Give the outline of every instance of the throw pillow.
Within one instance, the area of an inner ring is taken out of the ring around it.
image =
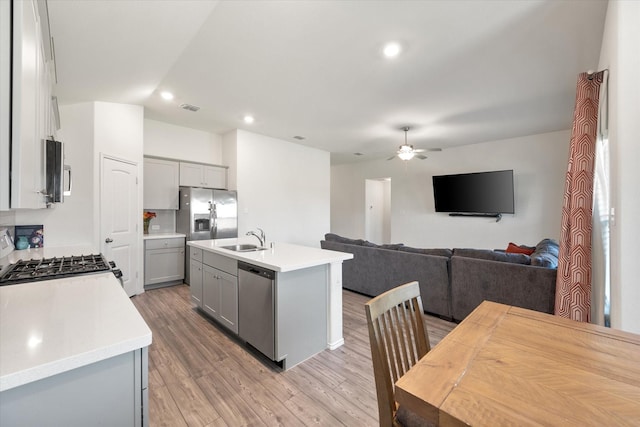
[[[533,247],[522,245],[518,245],[512,242],[510,242],[506,250],[507,253],[519,253],[523,254],[530,255],[535,251],[535,247]]]
[[[549,268],[557,268],[558,264],[559,246],[555,240],[551,239],[544,239],[536,245],[536,249],[531,255],[531,265]]]

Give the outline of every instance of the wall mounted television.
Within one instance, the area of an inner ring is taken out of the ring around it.
[[[498,171],[432,176],[436,212],[448,212],[452,214],[487,214],[498,217],[503,213],[514,214],[514,195],[513,170],[502,170]]]

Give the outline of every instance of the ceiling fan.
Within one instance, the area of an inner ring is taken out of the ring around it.
[[[406,127],[402,128],[405,133],[405,140],[404,144],[400,146],[395,155],[386,160],[391,160],[397,157],[405,161],[411,160],[414,157],[422,160],[427,159],[427,155],[419,154],[426,151],[439,151],[442,149],[433,149],[429,150],[419,149],[415,149],[412,145],[408,144],[407,139],[407,134],[411,127]]]

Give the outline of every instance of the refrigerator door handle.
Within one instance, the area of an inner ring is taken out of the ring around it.
[[[213,239],[217,237],[217,215],[216,204],[209,201],[210,221],[210,237]]]

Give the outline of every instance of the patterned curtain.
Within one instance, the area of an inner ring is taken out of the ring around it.
[[[594,170],[599,94],[599,90],[604,74],[600,72],[590,76],[586,73],[579,74],[578,78],[574,116],[570,145],[568,166],[566,175],[563,205],[555,304],[555,315],[589,323],[591,314],[591,247]]]

